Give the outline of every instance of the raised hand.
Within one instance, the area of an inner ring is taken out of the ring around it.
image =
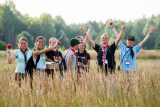
[[[128,24],[124,22],[123,26],[122,27],[123,32],[126,28],[126,24]]]
[[[111,18],[111,21],[109,23],[112,28],[114,25],[114,23]]]
[[[79,25],[80,27],[80,29],[83,33],[84,35],[86,33],[84,29],[83,25]]]
[[[92,27],[89,22],[89,29],[93,28]]]
[[[155,26],[151,27],[153,26],[151,26],[149,33],[151,33],[155,31]]]

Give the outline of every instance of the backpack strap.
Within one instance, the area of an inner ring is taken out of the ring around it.
[[[123,56],[122,61],[121,59],[120,66],[124,58],[124,56],[129,52],[130,48]]]

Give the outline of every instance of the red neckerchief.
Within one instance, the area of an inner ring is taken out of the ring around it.
[[[103,51],[102,60],[104,66],[105,64],[105,53],[106,49],[110,46],[108,45],[105,47],[102,46]]]
[[[75,50],[71,47],[68,49],[71,50],[75,55],[77,60],[77,56]]]

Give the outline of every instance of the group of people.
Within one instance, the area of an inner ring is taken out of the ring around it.
[[[101,39],[101,45],[96,44],[90,37],[89,34],[92,28],[92,27],[89,23],[89,28],[87,32],[84,29],[83,25],[80,25],[80,29],[85,37],[83,41],[83,36],[78,36],[70,40],[70,47],[63,58],[61,51],[60,53],[57,48],[58,44],[56,43],[58,42],[56,38],[51,38],[49,41],[49,46],[48,48],[43,50],[42,48],[43,48],[45,42],[45,38],[41,36],[37,37],[35,41],[35,47],[33,52],[26,47],[28,47],[28,43],[26,38],[24,37],[20,37],[18,45],[19,49],[14,51],[11,57],[10,54],[10,49],[7,49],[7,59],[9,64],[11,64],[16,58],[17,62],[17,66],[15,72],[15,79],[25,78],[26,77],[26,73],[25,69],[28,62],[28,60],[32,60],[36,69],[35,73],[38,75],[42,73],[42,74],[47,75],[46,69],[47,69],[46,65],[46,61],[51,62],[61,63],[63,59],[65,60],[66,70],[65,69],[65,74],[67,73],[78,72],[78,74],[85,73],[89,72],[90,62],[91,58],[89,53],[88,53],[86,49],[86,45],[87,41],[89,41],[93,48],[97,53],[97,62],[100,69],[104,69],[106,74],[106,75],[114,73],[115,69],[115,60],[114,56],[116,49],[117,45],[119,47],[121,52],[120,53],[120,69],[127,72],[127,74],[131,71],[136,71],[136,55],[140,50],[142,46],[147,40],[151,34],[155,31],[155,26],[151,27],[148,33],[144,39],[137,45],[133,46],[135,42],[135,38],[133,36],[129,36],[126,41],[127,45],[125,46],[121,41],[121,39],[126,28],[126,24],[124,21],[124,23],[121,30],[119,34],[117,32],[114,26],[114,22],[111,20],[112,24],[110,29],[112,29],[116,37],[117,38],[113,44],[109,44],[109,39],[107,35],[106,34],[102,34]],[[53,74],[54,70],[50,70]]]

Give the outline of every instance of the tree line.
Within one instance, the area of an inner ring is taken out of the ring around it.
[[[29,17],[28,14],[22,15],[16,8],[15,4],[11,1],[6,1],[6,3],[4,4],[0,4],[0,43],[12,44],[13,49],[17,48],[18,39],[22,36],[26,37],[29,43],[29,48],[33,48],[35,39],[39,36],[42,36],[46,38],[45,46],[48,46],[49,42],[49,39],[52,37],[59,38],[63,33],[63,37],[61,40],[62,47],[59,48],[64,49],[70,48],[69,47],[69,41],[70,39],[80,35],[84,35],[80,32],[79,24],[73,24],[67,25],[61,16],[57,16],[54,18],[49,14],[44,13],[38,18]],[[143,40],[143,39],[147,34],[151,26],[156,25],[156,29],[155,32],[154,32],[143,46],[143,49],[160,49],[160,29],[160,18],[160,14],[156,16],[152,15],[153,16],[149,18],[144,17],[140,19],[135,20],[134,22],[130,21],[128,23],[125,31],[122,38],[122,41],[125,45],[126,38],[129,36],[134,36],[136,40],[136,44]],[[92,28],[89,36],[98,44],[100,44],[100,37],[103,33],[108,35],[110,39],[109,43],[113,43],[116,38],[109,25],[110,19],[109,19],[104,23],[102,22],[90,21],[86,23],[83,23],[85,29],[87,32],[89,23],[92,25]],[[119,33],[121,29],[123,24],[123,21],[119,20],[114,20],[115,26],[115,27]],[[91,45],[87,43],[87,49],[92,49]]]

